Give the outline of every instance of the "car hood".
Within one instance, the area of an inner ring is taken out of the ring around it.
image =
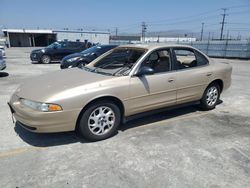
[[[82,69],[76,68],[72,68],[74,69],[70,69],[62,70],[58,71],[36,77],[29,80],[20,85],[15,94],[22,98],[40,102],[53,102],[61,100],[81,94],[90,92],[91,90],[100,88],[105,80],[108,80],[113,78],[112,76],[108,76],[96,73],[89,72]]]
[[[84,55],[81,53],[73,53],[75,54],[71,54],[63,58],[63,60],[65,60],[70,59],[76,57],[80,57]]]
[[[37,50],[32,50],[31,54],[32,53],[38,53],[42,51],[44,49],[35,49]]]
[[[85,59],[87,59],[91,58],[91,54],[87,53],[73,53],[75,54],[71,54],[63,58],[62,62],[64,62],[69,59],[76,57],[81,57]]]

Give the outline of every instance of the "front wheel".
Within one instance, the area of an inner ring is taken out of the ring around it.
[[[77,130],[80,134],[81,135],[88,140],[93,141],[97,141],[105,139],[110,137],[114,135],[117,131],[118,125],[119,127],[121,117],[120,110],[113,102],[106,101],[95,103],[94,103],[87,108],[85,112],[81,115],[79,125],[78,123]]]
[[[46,55],[43,55],[41,58],[41,62],[45,64],[49,64],[51,61],[51,60],[50,56]]]
[[[210,84],[206,89],[201,100],[201,108],[205,110],[210,110],[214,109],[218,102],[220,95],[220,86],[219,88],[218,84],[214,83],[215,84]]]

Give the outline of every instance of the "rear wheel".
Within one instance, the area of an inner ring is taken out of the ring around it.
[[[220,95],[220,88],[217,83],[213,83],[209,85],[206,89],[201,100],[201,105],[202,109],[207,110],[209,110],[214,109],[218,102]]]
[[[88,140],[93,141],[103,140],[112,136],[117,132],[117,129],[120,123],[120,119],[121,117],[119,108],[113,102],[105,101],[100,101],[102,102],[95,103],[89,106],[83,114],[81,115],[79,124],[78,125],[77,130],[80,134],[81,135]]]
[[[51,60],[50,56],[46,55],[43,55],[41,58],[41,62],[45,64],[49,64],[51,61]]]

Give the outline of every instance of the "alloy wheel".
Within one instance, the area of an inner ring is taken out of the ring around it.
[[[218,91],[217,87],[214,86],[210,87],[207,91],[206,97],[206,101],[208,106],[212,106],[215,105],[216,101],[217,102],[219,92]]]
[[[88,126],[90,131],[95,135],[103,135],[107,133],[111,130],[115,123],[115,114],[113,110],[109,107],[105,106],[101,106],[93,110],[90,115],[88,119]]]

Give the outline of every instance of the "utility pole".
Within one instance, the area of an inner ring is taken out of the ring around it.
[[[145,22],[142,22],[142,26],[141,24],[142,28],[142,35],[141,33],[142,40],[141,38],[142,42],[145,42],[145,36],[147,28],[147,26]]]
[[[221,15],[223,16],[222,22],[219,23],[222,25],[221,28],[220,40],[224,39],[223,38],[223,34],[224,26],[226,24],[225,19],[225,17],[229,14],[226,14],[226,11],[229,9],[225,8],[221,9],[225,12]]]
[[[211,32],[209,32],[208,39],[209,42],[211,37]]]
[[[118,28],[116,26],[115,31],[116,38],[118,35]]]
[[[229,30],[227,30],[227,38],[225,39],[229,40]]]
[[[202,23],[202,26],[200,39],[202,42],[203,37],[204,25],[204,23]]]

